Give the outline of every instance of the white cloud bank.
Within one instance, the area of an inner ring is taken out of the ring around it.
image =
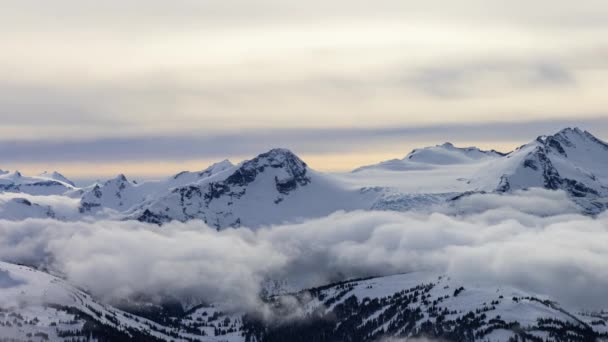
[[[595,308],[608,306],[605,290],[608,286],[608,214],[594,218],[573,214],[572,205],[563,194],[538,190],[501,196],[470,196],[457,205],[458,214],[378,212],[360,211],[348,213],[341,212],[302,223],[268,227],[254,231],[245,228],[217,231],[199,222],[167,224],[161,228],[137,222],[63,222],[52,220],[32,219],[18,222],[0,221],[0,260],[45,265],[65,275],[69,281],[109,300],[140,293],[154,296],[172,294],[184,301],[203,299],[215,301],[229,299],[234,305],[254,307],[258,304],[257,294],[264,279],[287,279],[301,286],[317,285],[340,278],[432,269],[469,280],[515,286],[530,291],[551,296],[566,304]],[[464,215],[458,206],[485,209]]]

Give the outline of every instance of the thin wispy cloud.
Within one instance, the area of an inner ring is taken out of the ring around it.
[[[161,136],[122,137],[85,139],[76,137],[63,139],[5,140],[0,144],[0,159],[5,162],[52,161],[79,161],[180,160],[196,158],[218,158],[257,154],[277,146],[288,147],[299,153],[308,154],[330,154],[342,152],[351,152],[368,148],[377,148],[389,144],[393,146],[391,150],[405,155],[421,141],[439,144],[448,141],[456,143],[461,142],[474,141],[489,145],[496,141],[508,142],[514,146],[532,141],[539,135],[547,134],[568,126],[579,126],[590,130],[600,137],[608,136],[608,118],[600,117],[578,120],[556,120],[504,123],[452,124],[412,127],[371,128],[281,129],[259,130],[213,134],[201,132],[200,134],[168,134]]]

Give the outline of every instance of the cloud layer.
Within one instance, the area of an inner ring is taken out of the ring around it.
[[[568,305],[579,307],[607,307],[605,289],[608,283],[608,214],[593,218],[575,214],[572,205],[563,193],[534,190],[513,195],[472,197],[461,207],[446,209],[446,213],[342,212],[303,223],[268,227],[255,231],[246,228],[217,231],[200,222],[172,223],[160,228],[136,222],[66,222],[32,219],[18,222],[0,221],[0,259],[48,267],[64,275],[70,281],[107,300],[123,298],[136,294],[145,294],[157,299],[171,294],[186,303],[203,300],[228,302],[232,307],[259,308],[258,296],[263,282],[269,279],[286,280],[294,287],[308,287],[346,278],[422,270],[432,270],[475,282],[515,286],[536,293],[549,295]],[[484,209],[471,214],[462,214],[469,206],[483,204]]]

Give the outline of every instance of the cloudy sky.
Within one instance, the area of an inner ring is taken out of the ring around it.
[[[608,138],[608,1],[587,0],[583,3],[563,0],[478,0],[444,1],[376,0],[372,1],[200,0],[93,1],[85,0],[0,0],[0,120],[0,168],[37,172],[54,167],[75,178],[102,177],[121,172],[134,176],[151,177],[187,169],[201,169],[214,160],[229,157],[237,161],[276,146],[290,147],[318,170],[344,170],[390,158],[401,157],[413,148],[447,141],[506,150],[567,125],[578,125],[603,138]]]

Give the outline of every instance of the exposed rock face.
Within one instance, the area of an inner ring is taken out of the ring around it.
[[[268,168],[277,169],[281,171],[275,177],[275,184],[277,191],[283,194],[287,194],[299,186],[306,186],[311,180],[306,176],[307,170],[307,165],[300,159],[290,151],[285,149],[274,149],[249,161],[244,162],[236,171],[225,180],[225,184],[231,186],[246,186],[254,181],[258,175],[262,173]]]

